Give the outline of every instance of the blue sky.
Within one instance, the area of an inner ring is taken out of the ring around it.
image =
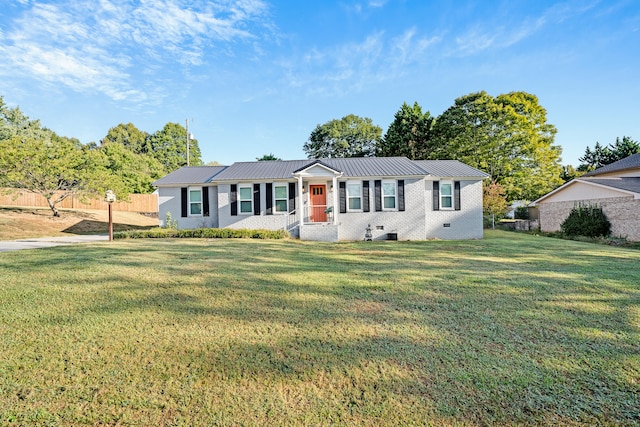
[[[91,0],[5,0],[0,11],[0,93],[6,102],[60,134],[78,138],[84,143],[101,140],[112,126],[130,122],[149,133],[161,129],[167,122],[188,123],[201,148],[203,161],[250,161],[270,152],[284,159],[306,158],[301,148],[316,125],[351,114],[370,118],[385,131],[403,102],[418,103],[435,117],[451,106],[456,98],[482,89],[494,95],[522,90],[537,95],[548,116],[548,122],[557,126],[556,143],[563,148],[563,163],[576,165],[586,146],[613,143],[616,137],[628,136],[640,141],[640,3],[636,0],[503,1],[345,0],[340,1],[236,0]]]

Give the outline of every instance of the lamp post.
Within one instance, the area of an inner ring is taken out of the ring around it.
[[[108,203],[108,211],[109,233],[109,241],[113,241],[113,226],[112,209],[112,205],[116,200],[116,196],[112,190],[108,190],[105,192],[105,196],[104,200]]]

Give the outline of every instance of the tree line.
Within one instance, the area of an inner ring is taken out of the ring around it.
[[[57,205],[65,199],[72,196],[83,198],[100,196],[108,189],[113,190],[120,199],[126,199],[129,194],[153,192],[152,182],[186,164],[187,136],[185,128],[176,123],[167,123],[162,129],[150,134],[138,129],[131,123],[118,125],[110,129],[99,143],[82,144],[78,139],[57,135],[54,131],[42,126],[39,120],[31,120],[17,108],[9,108],[0,96],[0,186],[37,193],[45,197],[54,215],[58,215]],[[197,140],[189,140],[190,165],[202,165],[201,155]]]
[[[581,174],[640,151],[640,144],[626,136],[607,146],[597,143],[593,149],[587,147],[578,168],[561,165],[561,148],[555,144],[556,127],[547,122],[546,111],[540,104],[536,96],[525,92],[512,92],[495,96],[482,91],[460,97],[438,117],[433,116],[416,102],[412,105],[403,103],[385,133],[370,119],[351,114],[316,126],[302,147],[308,158],[384,156],[403,156],[413,159],[455,159],[489,173],[491,178],[485,184],[485,201],[499,202],[499,206],[485,207],[487,211],[503,211],[507,200],[533,200]],[[72,195],[94,197],[111,188],[122,199],[133,193],[147,193],[153,191],[153,181],[187,164],[187,129],[177,123],[167,123],[162,129],[152,133],[141,131],[131,123],[120,124],[110,129],[99,143],[81,144],[77,139],[60,136],[23,114],[19,108],[9,108],[0,96],[0,185],[42,194],[47,200],[53,212],[57,214],[56,204]],[[189,149],[190,166],[203,165],[197,140],[190,140]],[[270,153],[256,160],[280,160]]]
[[[561,147],[555,144],[556,127],[547,122],[546,111],[540,104],[536,96],[525,92],[512,92],[495,96],[483,91],[456,98],[455,103],[436,118],[415,102],[412,106],[404,102],[384,135],[382,129],[367,118],[350,115],[317,125],[302,148],[309,158],[385,156],[403,156],[413,159],[448,159],[459,160],[489,174],[490,178],[485,184],[485,201],[499,202],[499,208],[485,206],[486,210],[501,211],[506,209],[506,200],[534,200],[581,174],[640,151],[640,145],[626,136],[605,148],[597,142],[594,149],[587,148],[578,168],[561,165]]]

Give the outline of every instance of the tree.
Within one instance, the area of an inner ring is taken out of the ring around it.
[[[4,177],[3,184],[11,187],[42,195],[47,201],[55,217],[60,215],[56,206],[65,199],[71,196],[85,196],[91,194],[102,194],[106,188],[116,182],[103,166],[100,155],[84,148],[77,140],[59,136],[49,130],[48,138],[38,139],[31,136],[16,136],[0,141],[0,174]]]
[[[137,154],[145,153],[149,153],[151,150],[150,142],[148,133],[140,130],[131,123],[120,124],[110,129],[109,130],[101,142],[102,145],[109,143],[118,143]]]
[[[561,178],[564,183],[568,182],[574,179],[579,177],[585,173],[578,170],[576,170],[573,166],[569,165],[566,165],[562,167]]]
[[[123,193],[129,193],[141,194],[153,192],[152,182],[161,177],[164,173],[162,165],[154,158],[147,154],[138,154],[118,142],[103,143],[99,150],[105,157],[105,168],[113,175],[117,176],[120,180],[123,188],[119,188],[119,196],[121,199]]]
[[[492,181],[501,184],[504,188],[508,200],[533,200],[561,184],[560,146],[554,145],[556,128],[546,122],[546,110],[539,104],[536,96],[523,92],[512,92],[494,98],[483,91],[461,97],[435,121],[433,136],[429,141],[428,153],[430,159],[456,159],[489,173]]]
[[[282,160],[282,159],[275,156],[274,154],[270,153],[268,154],[266,154],[261,157],[256,158],[257,161],[265,161]]]
[[[403,156],[413,159],[427,159],[427,154],[428,142],[431,135],[434,120],[428,111],[423,113],[421,108],[416,101],[412,107],[405,102],[396,114],[394,119],[386,133],[383,140],[378,146],[377,155],[386,157],[393,156]]]
[[[303,149],[309,158],[363,157],[375,156],[377,146],[382,138],[382,129],[378,126],[373,124],[371,118],[364,118],[351,114],[339,120],[335,119],[318,126],[311,132],[309,139],[304,145]]]
[[[494,226],[496,217],[499,219],[505,216],[509,208],[504,189],[501,185],[496,182],[492,182],[483,184],[483,211],[485,215],[489,215],[492,220],[492,226]]]
[[[178,123],[167,123],[162,130],[156,132],[149,137],[150,154],[160,162],[163,166],[165,173],[169,173],[182,167],[187,165],[187,152],[186,129]],[[198,166],[202,165],[201,155],[197,140],[191,138],[189,146],[189,164],[192,166]]]
[[[599,168],[625,158],[634,154],[640,153],[640,143],[634,141],[629,137],[625,136],[621,139],[617,137],[615,143],[603,146],[597,141],[592,151],[588,145],[583,156],[578,159],[581,163],[578,167],[578,171],[588,172]]]

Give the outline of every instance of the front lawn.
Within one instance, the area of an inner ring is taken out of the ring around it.
[[[0,425],[528,425],[640,425],[640,251],[498,231],[479,241],[313,243],[296,241],[216,240],[137,240],[0,253]]]

